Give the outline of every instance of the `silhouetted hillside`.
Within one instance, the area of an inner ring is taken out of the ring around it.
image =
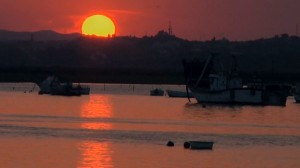
[[[81,35],[77,33],[67,34],[62,34],[49,30],[45,30],[34,32],[17,32],[4,30],[0,30],[0,41],[4,42],[11,41],[27,41],[31,40],[42,41],[64,40],[72,40],[81,36]]]
[[[5,41],[0,42],[1,73],[0,80],[4,81],[11,77],[10,75],[26,73],[33,78],[35,74],[45,76],[49,74],[66,75],[75,80],[91,82],[96,81],[107,82],[111,81],[116,82],[143,82],[168,83],[168,81],[174,83],[180,83],[184,82],[182,60],[190,60],[197,59],[204,60],[209,56],[211,52],[217,52],[219,56],[215,59],[214,70],[227,70],[231,67],[232,61],[231,53],[236,53],[237,63],[239,71],[245,74],[250,74],[263,75],[273,79],[288,80],[297,80],[300,73],[300,38],[286,35],[282,35],[267,39],[259,39],[254,41],[234,42],[225,39],[206,41],[188,41],[172,36],[162,30],[156,36],[146,36],[141,38],[133,37],[117,37],[106,39],[87,37],[69,35],[61,36],[55,33],[46,31],[41,33],[46,40],[37,40],[35,34],[32,40],[29,33],[27,40]],[[26,76],[21,75],[23,80],[26,80]],[[22,37],[27,37],[23,33]]]

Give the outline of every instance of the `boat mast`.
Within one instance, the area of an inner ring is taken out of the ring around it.
[[[206,70],[208,65],[215,55],[216,54],[212,53],[207,60],[203,69],[200,76],[197,81],[195,85],[195,87],[197,87],[202,79]]]

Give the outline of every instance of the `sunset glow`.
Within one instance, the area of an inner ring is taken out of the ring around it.
[[[106,122],[100,122],[96,120],[99,119],[103,119],[112,117],[112,106],[109,98],[105,96],[101,96],[97,95],[98,96],[90,96],[90,98],[89,102],[83,104],[81,108],[81,117],[85,118],[88,120],[87,121],[82,123],[81,126],[82,128],[87,129],[91,129],[95,130],[98,129],[103,130],[107,130],[112,129],[112,125]]]
[[[87,35],[91,35],[101,37],[107,37],[114,36],[115,34],[116,28],[114,23],[111,19],[106,16],[102,15],[94,15],[85,19],[85,20],[82,25],[82,34]]]

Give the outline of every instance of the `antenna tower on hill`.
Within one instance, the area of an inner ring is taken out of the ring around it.
[[[173,35],[173,33],[171,21],[169,21],[169,25],[168,32],[169,35]]]

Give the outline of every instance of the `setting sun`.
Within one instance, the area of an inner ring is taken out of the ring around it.
[[[85,20],[82,25],[82,34],[87,35],[92,35],[101,37],[105,37],[114,36],[116,30],[114,22],[109,18],[107,16],[101,15],[94,15],[85,19]]]

